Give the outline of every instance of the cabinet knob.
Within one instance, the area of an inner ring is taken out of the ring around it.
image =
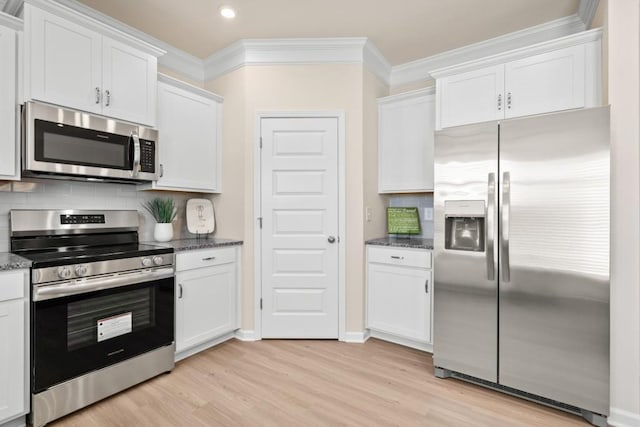
[[[328,242],[332,244],[336,241],[336,238],[333,236],[329,236],[328,238]]]

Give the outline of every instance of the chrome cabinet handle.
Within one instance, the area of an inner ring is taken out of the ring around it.
[[[502,109],[502,94],[498,94],[497,103],[497,107],[498,111],[501,111]]]
[[[502,252],[501,256],[502,266],[502,280],[506,283],[510,281],[510,271],[509,248],[509,237],[510,215],[510,172],[503,172],[502,191],[502,202],[501,217],[502,221],[501,226],[501,240]]]
[[[495,280],[494,243],[494,229],[495,207],[496,192],[495,173],[488,173],[487,195],[488,199],[486,210],[486,225],[485,230],[486,252],[486,258],[487,280]]]
[[[202,258],[202,261],[208,261],[215,260],[216,257],[215,256],[212,256],[208,257]]]
[[[163,164],[158,165],[160,166],[160,177],[163,177],[164,173],[164,169]]]
[[[507,108],[510,109],[511,109],[512,103],[512,93],[510,92],[508,92],[507,97]]]
[[[429,279],[426,279],[425,282],[425,293],[429,294]]]
[[[101,92],[99,87],[97,87],[95,88],[96,94],[96,104],[99,104],[101,99]]]
[[[395,259],[402,260],[405,258],[402,256],[390,256],[390,258]]]
[[[106,100],[105,106],[110,106],[110,92],[109,90],[105,90]]]
[[[182,299],[183,295],[183,288],[182,284],[178,284],[179,288],[179,294],[178,298],[181,299]]]

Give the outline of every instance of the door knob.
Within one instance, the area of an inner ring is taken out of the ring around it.
[[[336,240],[337,239],[333,236],[329,236],[328,238],[328,242],[330,243],[334,243]]]

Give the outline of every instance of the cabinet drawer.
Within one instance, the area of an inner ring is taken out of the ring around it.
[[[24,296],[24,276],[22,272],[13,272],[7,273],[0,274],[0,301],[4,301],[9,300],[23,298]]]
[[[368,258],[368,262],[378,263],[402,266],[406,266],[422,268],[431,268],[431,252],[426,250],[419,250],[403,248],[385,247],[369,247]]]
[[[236,260],[236,251],[235,247],[231,247],[227,248],[205,249],[178,253],[176,256],[176,271],[181,271],[230,263],[237,261]]]

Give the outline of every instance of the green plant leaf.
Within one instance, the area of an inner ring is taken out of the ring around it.
[[[171,223],[175,218],[177,214],[177,210],[175,206],[175,201],[171,198],[154,198],[154,199],[146,201],[142,203],[142,207],[150,213],[155,220],[159,223]]]

